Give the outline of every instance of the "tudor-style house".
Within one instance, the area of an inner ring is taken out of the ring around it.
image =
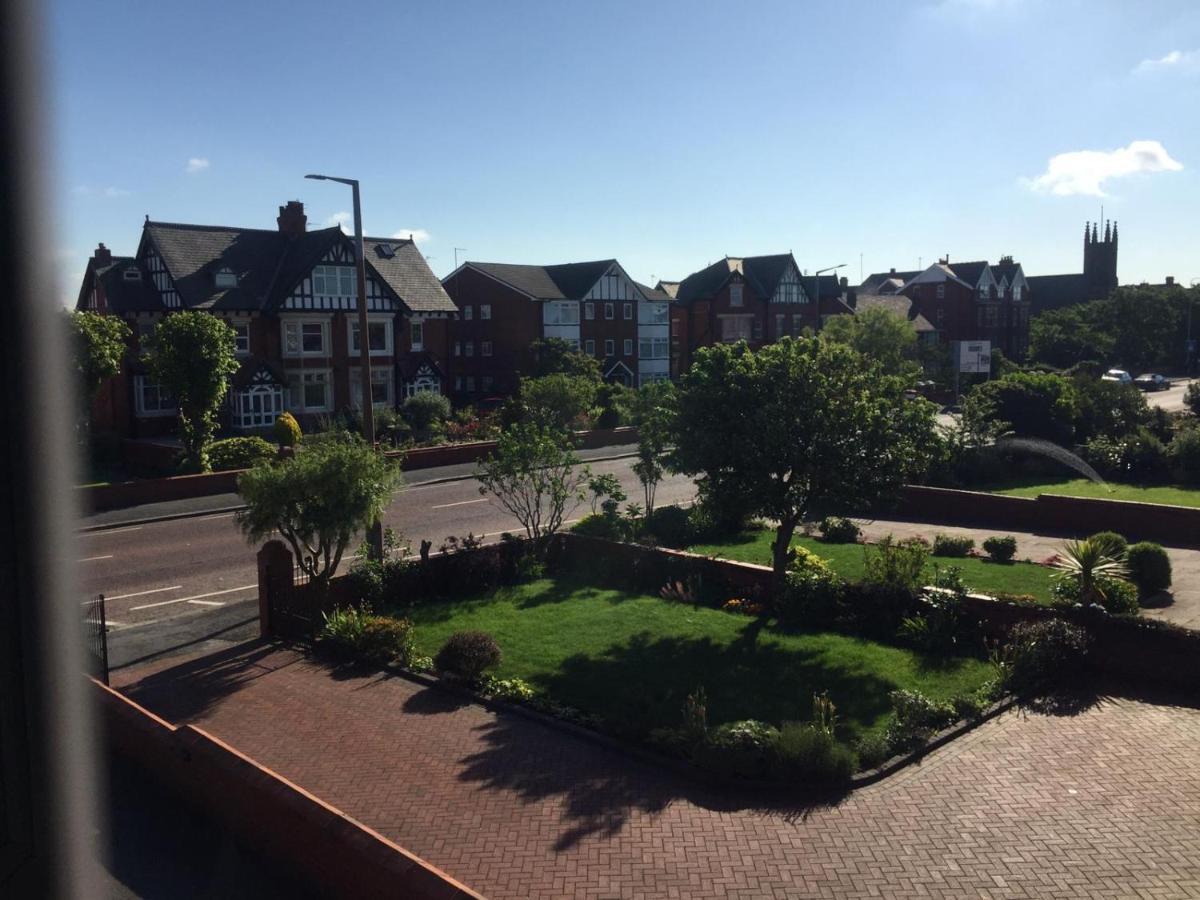
[[[675,300],[671,308],[671,375],[676,378],[690,367],[693,355],[699,347],[745,340],[754,349],[785,336],[797,336],[806,328],[819,329],[826,316],[851,312],[844,299],[845,282],[832,275],[817,278],[802,275],[791,253],[751,257],[726,257],[678,282],[660,281],[656,287]]]
[[[453,397],[464,403],[512,393],[517,389],[520,376],[533,368],[532,342],[545,338],[560,338],[600,361],[603,378],[632,386],[669,377],[669,296],[632,280],[615,259],[545,266],[465,261],[442,282],[460,314],[452,329],[450,370]]]
[[[1031,290],[1021,265],[1005,255],[994,266],[985,261],[952,263],[946,257],[922,271],[875,273],[863,282],[857,292],[857,302],[864,305],[864,297],[904,295],[912,302],[912,318],[919,316],[932,325],[939,342],[986,340],[1010,358],[1023,359],[1028,349]]]
[[[286,409],[310,427],[319,415],[362,407],[354,241],[337,227],[309,231],[302,204],[294,200],[280,208],[275,230],[145,221],[135,256],[116,257],[101,243],[87,267],[76,307],[123,317],[134,333],[124,371],[101,390],[92,414],[97,428],[135,437],[162,434],[172,427],[176,408],[167,393],[148,378],[138,358],[139,341],[165,316],[179,310],[201,310],[226,320],[236,332],[241,367],[232,380],[225,423],[234,430],[252,431],[268,427]],[[419,391],[445,392],[450,322],[457,310],[411,240],[368,238],[364,242],[367,275],[368,339],[371,357],[372,401],[378,407],[391,407]]]

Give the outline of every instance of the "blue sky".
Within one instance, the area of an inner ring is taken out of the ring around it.
[[[681,277],[722,256],[793,251],[802,269],[846,263],[849,278],[891,267],[914,268],[948,252],[953,260],[1016,256],[1029,275],[1080,271],[1083,221],[1104,214],[1121,222],[1121,281],[1200,278],[1200,3],[1086,0],[930,0],[926,2],[439,2],[435,3],[169,2],[54,0],[46,17],[58,262],[66,296],[73,298],[86,258],[99,240],[121,254],[135,251],[144,213],[156,220],[269,227],[284,200],[303,199],[313,226],[332,222],[351,207],[345,189],[302,179],[311,170],[360,178],[367,231],[376,235],[415,230],[435,272],[445,275],[459,259],[544,263],[615,257],[639,280]]]

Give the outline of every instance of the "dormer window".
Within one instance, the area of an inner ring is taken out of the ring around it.
[[[379,257],[386,259],[392,259],[395,255],[395,248],[392,244],[383,243],[376,245],[376,252]]]
[[[238,282],[238,276],[227,266],[219,269],[215,274],[215,286],[218,288],[232,288],[237,286]]]
[[[123,280],[128,281],[140,281],[142,276],[141,270],[136,267],[131,267],[123,270]]]

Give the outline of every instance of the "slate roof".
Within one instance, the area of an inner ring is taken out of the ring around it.
[[[238,370],[231,378],[231,384],[234,389],[239,390],[251,385],[255,376],[264,369],[270,374],[276,384],[284,387],[287,383],[286,373],[276,364],[262,357],[252,355],[243,359]]]
[[[918,333],[936,331],[935,327],[922,315],[914,309],[913,301],[905,295],[891,295],[869,294],[858,293],[855,311],[861,311],[872,308],[881,308],[900,316],[912,322]]]
[[[899,279],[903,285],[921,273],[921,270],[905,271],[894,271],[874,273],[861,283],[859,290],[868,293],[876,293],[883,282],[889,279]]]
[[[581,300],[603,275],[616,263],[615,259],[593,261],[550,265],[536,265],[472,262],[467,265],[484,272],[519,291],[539,300]]]
[[[780,279],[789,265],[795,265],[791,253],[750,257],[726,257],[688,276],[679,283],[674,298],[683,303],[709,299],[720,290],[732,274],[740,273],[759,295],[766,298],[773,296]]]
[[[663,289],[655,288],[636,282],[634,283],[649,301],[670,302],[674,296]],[[660,285],[665,284],[660,281]]]
[[[309,231],[294,238],[274,230],[153,222],[147,221],[143,236],[156,248],[173,279],[185,309],[269,311],[278,308],[299,283],[336,243],[351,240],[337,227]],[[411,312],[456,312],[456,308],[412,240],[364,238],[364,247],[368,272],[387,286]],[[230,288],[217,288],[214,274],[226,266],[238,276],[238,285]],[[390,259],[375,250],[383,244],[394,248]]]
[[[656,289],[661,291],[673,299],[677,297],[680,282],[659,280]]]
[[[983,271],[989,267],[987,261],[971,261],[969,262],[959,262],[947,263],[946,265],[953,273],[957,277],[972,287],[978,286]]]
[[[991,266],[993,275],[998,284],[1006,279],[1010,285],[1014,277],[1020,268],[1020,264],[1013,261],[1002,261]]]
[[[94,270],[94,275],[102,284],[109,312],[116,314],[121,314],[148,311],[162,311],[164,307],[158,294],[146,273],[142,270],[140,280],[126,280],[124,273],[128,269],[137,265],[133,257],[113,257],[111,264]]]
[[[1065,274],[1061,275],[1025,276],[1030,292],[1030,310],[1033,314],[1050,309],[1054,309],[1086,301],[1090,299],[1087,283],[1083,274]]]

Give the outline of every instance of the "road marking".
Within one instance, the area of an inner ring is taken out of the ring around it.
[[[196,521],[212,520],[232,517],[236,515],[236,513],[224,513],[226,514],[209,515],[196,517]]]
[[[175,586],[163,587],[119,595],[105,596],[106,601],[111,601],[136,597],[156,593],[182,589],[180,584]]]
[[[258,584],[252,584],[244,586],[201,594],[188,597],[131,607],[129,611],[136,611],[149,608],[153,608],[180,603],[202,600],[209,597],[222,595],[252,589],[257,589]]]
[[[225,601],[193,600],[186,601],[190,604],[212,607],[220,607],[225,605]]]
[[[94,536],[115,534],[141,530],[143,526],[139,525],[109,529],[91,532],[84,532],[82,536]]]
[[[77,562],[82,563],[102,560],[114,558],[112,553],[107,555],[102,555],[85,558],[77,560]]]
[[[441,509],[483,502],[487,502],[488,498],[484,497],[478,499],[431,506],[430,509]]]

